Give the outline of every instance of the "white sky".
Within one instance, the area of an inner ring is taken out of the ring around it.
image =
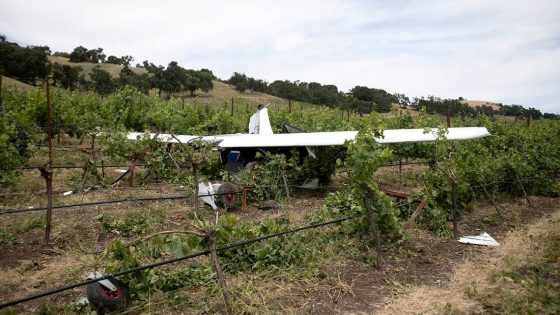
[[[458,0],[388,1],[301,0],[267,1],[197,1],[99,0],[95,1],[61,0],[42,1],[38,0],[0,0],[0,33],[23,45],[47,45],[54,51],[70,52],[79,44],[90,49],[101,47],[107,55],[131,55],[135,57],[134,64],[146,60],[166,66],[170,61],[178,61],[181,66],[194,69],[207,68],[225,80],[235,71],[268,81],[288,79],[337,85],[344,92],[358,84],[406,94],[410,97],[432,95],[448,98],[480,99],[537,108],[544,112],[560,113],[560,0],[521,1]]]

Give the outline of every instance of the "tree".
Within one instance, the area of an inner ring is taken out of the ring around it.
[[[78,46],[71,52],[69,57],[69,61],[74,62],[88,62],[97,63],[105,61],[106,56],[103,52],[103,48],[99,48],[90,50],[82,46]]]
[[[111,78],[110,74],[106,71],[102,69],[98,66],[97,66],[92,69],[89,75],[90,76],[92,88],[98,93],[102,95],[108,95],[113,92],[115,88],[115,84]]]
[[[397,102],[402,109],[406,108],[411,105],[410,100],[405,94],[395,93],[394,96],[397,100]]]
[[[121,87],[127,85],[136,87],[139,90],[146,94],[148,94],[150,87],[150,79],[147,73],[138,74],[134,72],[127,66],[126,66],[121,69],[119,76],[118,82]]]
[[[161,86],[161,90],[171,95],[179,92],[182,90],[183,86],[187,79],[187,74],[183,68],[179,66],[176,61],[172,61],[163,72],[163,78]]]
[[[49,47],[45,46],[34,46],[22,47],[15,43],[12,43],[4,40],[0,42],[0,74],[13,77],[21,81],[35,85],[37,78],[44,78],[47,73],[47,57],[50,53]]]
[[[150,84],[150,88],[154,88],[158,89],[161,93],[164,81],[164,73],[165,69],[161,66],[156,66],[156,65],[145,60],[144,62],[143,60],[143,66],[151,75],[149,79]]]
[[[70,57],[70,53],[64,52],[54,52],[52,55],[52,56],[61,57],[69,58]]]
[[[189,91],[191,96],[194,96],[195,91],[200,87],[200,77],[199,77],[197,72],[193,70],[186,70],[182,69],[185,71],[185,75],[184,79],[182,83],[184,89],[188,91]]]
[[[82,46],[78,46],[70,53],[69,57],[69,61],[72,62],[84,62],[88,61],[88,49]]]
[[[113,55],[110,55],[105,62],[106,63],[115,64],[119,65],[130,66],[130,63],[135,59],[131,56],[127,55],[120,57],[120,58]]]
[[[249,87],[249,80],[245,74],[243,73],[234,72],[234,73],[227,82],[228,84],[233,85],[236,90],[237,91],[241,93],[245,92]]]
[[[212,73],[212,72],[206,69],[200,69],[197,74],[199,78],[199,87],[203,92],[207,93],[211,90],[213,89],[213,80],[215,77]]]
[[[79,76],[82,69],[81,67],[74,67],[67,65],[63,65],[56,63],[51,65],[51,70],[52,76],[54,83],[59,85],[67,89],[73,90],[77,87],[79,80]]]

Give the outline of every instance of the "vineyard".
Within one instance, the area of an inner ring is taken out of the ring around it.
[[[341,147],[312,148],[317,156],[298,163],[297,153],[290,156],[266,154],[263,163],[237,174],[228,173],[221,169],[219,151],[203,144],[170,146],[146,136],[135,142],[125,140],[127,131],[198,135],[246,133],[248,122],[261,100],[254,98],[159,98],[125,87],[105,97],[86,92],[72,92],[54,87],[19,90],[2,87],[0,97],[0,227],[1,313],[92,314],[92,308],[76,301],[94,281],[84,281],[88,273],[96,270],[128,285],[131,304],[115,312],[124,314],[155,313],[369,313],[381,310],[389,298],[402,293],[407,286],[446,281],[454,265],[480,253],[487,253],[486,248],[470,247],[454,242],[457,237],[484,229],[501,241],[510,230],[520,228],[560,209],[560,122],[556,120],[508,120],[484,115],[452,118],[422,113],[416,117],[396,109],[389,115],[362,115],[337,109],[274,98],[267,99],[273,132],[281,134],[283,122],[308,131],[360,130],[355,141]],[[233,211],[210,209],[196,197],[197,182],[226,181],[235,184],[238,203]],[[370,140],[387,129],[439,127],[442,138],[436,142],[382,145]],[[545,312],[560,308],[558,299],[536,295],[537,303],[507,304],[507,298],[490,306],[495,312]],[[446,141],[445,132],[449,126],[485,126],[492,136],[468,141]],[[316,190],[300,188],[303,180],[319,178],[323,188]],[[558,287],[551,284],[546,291],[558,294]]]

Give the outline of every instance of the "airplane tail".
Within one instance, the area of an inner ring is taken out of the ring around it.
[[[269,119],[268,114],[268,110],[265,105],[263,108],[260,104],[258,108],[256,113],[251,116],[249,124],[249,134],[272,135],[273,131]]]

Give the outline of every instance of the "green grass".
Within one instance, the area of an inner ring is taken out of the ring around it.
[[[489,314],[560,314],[560,235],[557,230],[551,230],[544,234],[534,237],[530,256],[523,259],[513,258],[513,266],[494,275],[494,279],[499,285],[481,294],[472,291],[470,296],[475,296]]]

